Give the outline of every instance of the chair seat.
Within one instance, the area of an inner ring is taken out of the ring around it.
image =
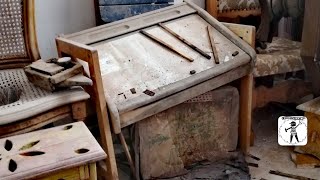
[[[219,10],[220,12],[225,11],[238,10],[251,9],[260,8],[260,5],[259,0],[219,0],[218,3]]]
[[[56,92],[50,92],[37,87],[28,81],[23,69],[11,69],[7,70],[0,70],[0,87],[2,90],[6,88],[10,88],[17,89],[21,92],[20,97],[17,101],[9,104],[0,106],[0,125],[4,125],[12,123],[26,119],[64,105],[70,104],[72,103],[89,99],[90,97],[81,87],[77,87],[67,90],[60,91]]]
[[[267,44],[267,48],[263,50],[258,50],[257,58],[254,70],[253,72],[255,77],[259,77],[284,73],[297,71],[305,69],[300,53],[301,43],[282,38],[274,38],[272,43]]]

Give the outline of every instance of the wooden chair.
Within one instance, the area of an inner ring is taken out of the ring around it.
[[[267,43],[267,48],[264,50],[258,48],[257,58],[253,72],[253,77],[257,78],[289,73],[294,73],[305,69],[300,55],[301,43],[282,38],[275,37],[271,43]],[[310,84],[306,84],[304,81],[296,80],[284,81],[281,83],[274,85],[273,88],[269,88],[262,86],[255,88],[253,92],[253,107],[262,107],[272,101],[284,103],[295,101],[311,93],[310,88]],[[261,9],[259,0],[250,1],[246,0],[241,2],[233,0],[206,0],[207,10],[211,15],[220,20],[223,21],[228,17],[228,20],[233,19],[240,17],[257,16],[261,16]],[[243,31],[248,28],[242,26]],[[293,88],[298,86],[302,88]],[[254,44],[252,44],[253,48]]]
[[[246,0],[241,2],[241,3],[237,0],[207,0],[206,3],[207,10],[210,14],[218,19],[225,18],[229,18],[233,19],[239,17],[247,17],[251,15],[256,16],[260,15],[261,13],[261,9],[260,5],[259,0],[248,1]]]
[[[75,88],[67,90],[51,93],[36,87],[28,81],[26,76],[22,68],[32,62],[41,58],[38,51],[35,28],[34,5],[34,0],[0,0],[0,77],[0,103],[0,137],[6,137],[31,131],[42,127],[53,122],[69,117],[79,121],[86,119],[86,112],[85,101],[91,97],[81,88]]]

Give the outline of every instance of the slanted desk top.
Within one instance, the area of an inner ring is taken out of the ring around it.
[[[74,58],[83,59],[88,57],[65,47],[72,46],[98,52],[99,63],[104,91],[115,132],[118,133],[121,128],[164,110],[244,76],[250,72],[256,54],[253,49],[207,13],[193,4],[185,3],[169,7],[116,22],[58,38],[57,42],[60,53],[71,54]],[[166,49],[138,32],[142,29],[171,45],[195,59],[194,62],[190,62]],[[201,49],[212,57],[210,61],[205,58],[158,26],[160,22]],[[219,58],[221,64],[215,64],[207,31],[207,25],[212,27]],[[150,90],[153,95],[144,94],[145,90]],[[240,52],[236,57],[231,56],[236,51]],[[196,70],[196,74],[190,74],[191,70]]]

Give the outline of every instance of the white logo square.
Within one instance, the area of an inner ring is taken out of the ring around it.
[[[307,118],[303,116],[282,116],[278,118],[278,141],[279,145],[284,146],[304,146],[307,144],[308,140],[307,122]]]

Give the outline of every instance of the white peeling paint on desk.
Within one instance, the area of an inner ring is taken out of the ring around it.
[[[191,63],[185,59],[166,49],[139,33],[134,33],[91,45],[98,50],[103,83],[105,89],[115,104],[119,104],[125,101],[139,96],[144,91],[148,89],[152,91],[187,78],[191,76],[190,71],[194,70],[198,73],[205,71],[216,66],[224,66],[225,58],[228,57],[231,64],[232,62],[231,53],[235,50],[239,51],[241,56],[245,54],[243,51],[215,29],[213,33],[217,44],[218,55],[221,60],[221,64],[216,65],[213,59],[209,60],[205,58],[168,33],[158,26],[154,26],[146,30],[146,31],[175,47],[184,54],[187,54],[195,60]],[[199,16],[195,14],[167,22],[164,25],[180,35],[187,38],[193,44],[212,56],[212,52],[207,33],[207,29],[208,23]],[[137,94],[132,94],[130,91],[131,88],[135,88]],[[124,93],[127,98],[122,98]]]

